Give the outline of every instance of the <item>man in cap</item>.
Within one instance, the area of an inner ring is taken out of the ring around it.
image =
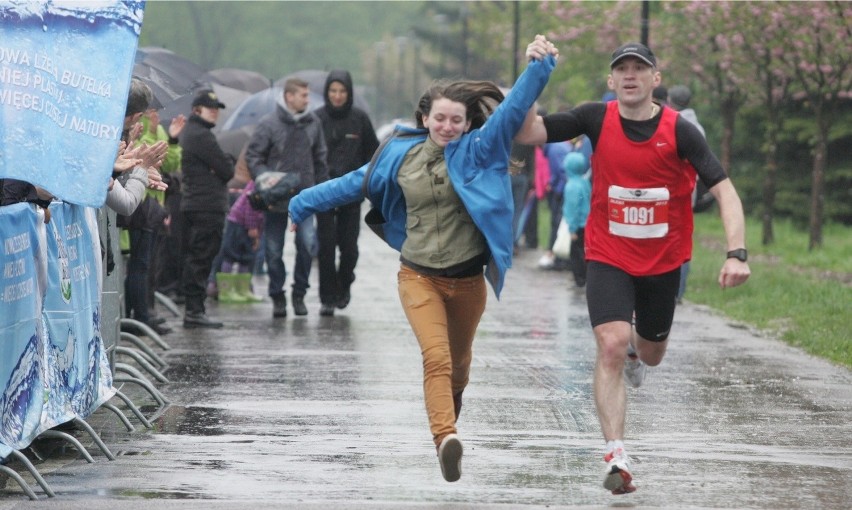
[[[585,133],[593,144],[593,176],[591,210],[586,228],[585,247],[587,264],[587,302],[597,348],[593,387],[597,413],[606,443],[604,487],[616,495],[634,492],[630,462],[623,443],[626,412],[626,381],[635,388],[642,384],[646,365],[657,366],[665,354],[673,318],[681,264],[691,258],[693,226],[691,196],[697,174],[719,203],[728,249],[717,281],[723,289],[743,284],[751,273],[746,262],[744,217],[741,202],[732,184],[699,131],[675,111],[652,101],[652,91],[662,82],[655,55],[642,43],[628,43],[613,51],[607,83],[617,99],[608,103],[587,103],[568,111],[535,118],[515,139],[523,143],[540,144],[572,139]]]
[[[234,175],[234,159],[222,150],[211,130],[216,124],[220,110],[225,107],[212,90],[200,90],[192,100],[192,112],[180,136],[181,153],[181,165],[183,177],[181,207],[185,261],[181,281],[185,302],[184,328],[221,328],[223,324],[208,317],[205,309],[206,285],[213,261],[220,248],[225,221],[229,206],[227,183]]]

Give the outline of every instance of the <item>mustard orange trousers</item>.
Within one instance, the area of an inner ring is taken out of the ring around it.
[[[472,343],[487,300],[486,284],[483,275],[461,278],[438,277],[423,275],[403,265],[398,274],[398,290],[403,309],[420,346],[422,354],[425,404],[433,440],[437,446],[446,434],[457,433],[453,395],[460,395],[468,383],[472,354]]]

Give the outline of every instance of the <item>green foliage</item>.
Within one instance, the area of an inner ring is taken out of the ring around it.
[[[410,33],[422,2],[333,2],[329,1],[245,2],[220,1],[208,2],[180,1],[148,1],[139,46],[163,46],[207,68],[235,67],[259,72],[274,80],[297,70],[343,68],[351,70],[355,82],[365,82],[363,61],[374,53],[374,44],[384,37]]]
[[[538,103],[548,111],[598,98],[605,92],[609,53],[622,42],[640,39],[642,1],[540,2],[476,1],[458,2],[350,1],[234,2],[148,1],[139,45],[167,47],[207,68],[236,67],[258,71],[274,80],[299,69],[348,68],[357,84],[364,85],[375,112],[386,118],[408,115],[415,99],[432,78],[462,76],[511,85],[516,64],[522,71],[524,46],[537,32],[547,35],[560,48],[561,60]],[[789,57],[821,35],[806,32],[849,27],[850,16],[833,15],[838,8],[847,13],[850,4],[839,2],[650,2],[650,44],[659,57],[664,86],[685,83],[693,90],[692,105],[706,130],[708,141],[717,156],[722,156],[723,100],[732,98],[740,102],[731,148],[731,176],[741,191],[748,214],[761,215],[766,159],[767,106],[757,68],[761,43],[779,50],[777,54]],[[814,143],[817,137],[812,99],[799,85],[792,87],[774,110],[781,118],[775,215],[805,226],[810,212]],[[846,93],[834,98],[828,105],[831,123],[825,174],[824,221],[852,224],[852,102]],[[845,64],[849,78],[849,52],[835,45],[824,48],[835,70]],[[785,64],[766,68],[786,76],[801,66]],[[833,8],[831,16],[791,16],[791,12],[822,12]],[[796,30],[794,36],[785,36],[785,31]],[[802,20],[814,17],[812,25]],[[517,21],[518,39],[513,38]]]
[[[848,305],[852,300],[852,260],[848,255],[852,249],[852,237],[849,226],[829,225],[824,229],[825,248],[808,252],[808,233],[787,222],[779,222],[776,227],[776,243],[768,248],[759,244],[760,228],[756,221],[749,221],[747,227],[749,252],[752,275],[746,284],[737,288],[721,290],[717,284],[718,272],[723,262],[724,234],[717,213],[696,214],[695,248],[687,288],[686,300],[708,305],[739,321],[752,325],[810,353],[852,368],[852,343],[849,339]]]

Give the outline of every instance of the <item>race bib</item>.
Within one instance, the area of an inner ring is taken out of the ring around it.
[[[609,221],[609,230],[612,234],[624,237],[640,239],[660,238],[665,236],[668,232],[668,210],[670,194],[668,188],[651,188],[645,189],[627,188],[611,185],[608,191]]]

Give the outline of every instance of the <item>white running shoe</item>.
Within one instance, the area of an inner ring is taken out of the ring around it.
[[[635,491],[636,487],[632,482],[632,475],[630,469],[630,460],[623,448],[619,447],[604,455],[604,460],[607,464],[604,481],[603,485],[605,489],[610,490],[613,495],[618,495],[630,493]]]
[[[459,437],[455,434],[449,434],[443,438],[438,448],[437,454],[444,479],[449,482],[454,482],[460,479],[461,475],[461,460],[463,452],[463,447]]]
[[[637,388],[641,386],[644,380],[647,365],[641,361],[631,344],[631,346],[629,346],[627,356],[624,365],[624,375],[625,379],[633,388]]]
[[[555,256],[546,252],[538,261],[538,267],[542,269],[550,269],[554,267],[555,261]]]

